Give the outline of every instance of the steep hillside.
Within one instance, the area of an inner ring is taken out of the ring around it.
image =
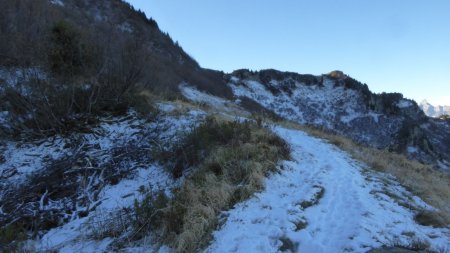
[[[0,127],[0,135],[22,135],[26,133],[37,135],[67,132],[80,127],[79,120],[90,121],[91,115],[107,111],[123,111],[125,107],[141,104],[135,95],[145,89],[172,99],[179,96],[179,83],[186,83],[210,94],[230,100],[234,95],[240,98],[241,104],[248,109],[276,117],[280,117],[325,128],[340,134],[344,134],[361,143],[379,148],[385,148],[406,154],[410,157],[424,162],[445,164],[450,158],[450,152],[447,121],[431,119],[425,116],[414,101],[406,99],[400,94],[373,94],[365,85],[338,71],[322,76],[305,75],[269,70],[254,72],[239,70],[227,75],[221,72],[203,69],[166,34],[160,31],[156,22],[135,9],[127,3],[119,0],[106,1],[72,0],[51,1],[43,0],[2,1],[0,27],[2,35],[0,39],[0,81],[3,85],[0,94],[6,103],[0,105],[1,119],[5,122],[11,121],[8,128]]]
[[[274,131],[291,144],[293,161],[285,161],[283,172],[268,178],[265,190],[225,213],[226,220],[221,228],[214,232],[214,240],[205,252],[277,252],[281,251],[325,253],[340,252],[365,252],[380,245],[389,245],[396,236],[414,231],[412,237],[429,242],[434,249],[444,249],[450,235],[442,229],[442,233],[415,223],[413,213],[403,206],[405,202],[419,208],[428,208],[418,201],[393,179],[366,169],[343,153],[323,141],[313,138],[301,131],[275,126]],[[399,236],[397,244],[408,244],[410,238]]]
[[[83,0],[20,0],[16,1],[1,1],[0,7],[0,97],[2,101],[0,105],[1,121],[9,124],[0,126],[0,136],[25,136],[40,137],[82,129],[84,123],[95,121],[95,116],[105,112],[123,113],[129,106],[136,107],[144,102],[136,96],[142,91],[172,99],[179,97],[178,85],[183,82],[191,83],[201,90],[225,97],[231,97],[232,93],[223,80],[223,73],[202,68],[175,42],[166,34],[160,31],[156,22],[124,1],[118,0],[103,0],[99,1]]]
[[[217,95],[226,96],[232,94],[223,84],[221,72],[202,69],[179,45],[170,38],[168,34],[161,32],[156,22],[124,1],[118,0],[60,0],[56,1],[44,0],[19,0],[17,1],[1,1],[0,6],[0,31],[2,35],[0,39],[0,66],[17,67],[38,67],[53,76],[66,77],[74,75],[88,82],[101,84],[107,82],[117,81],[138,83],[154,90],[172,92],[176,91],[176,86],[183,81],[187,81],[199,87]],[[66,38],[72,47],[54,47],[55,31],[61,36],[66,32],[71,33]]]
[[[414,102],[398,94],[374,94],[364,85],[338,71],[318,76],[268,70],[257,72],[239,70],[229,74],[201,68],[180,46],[158,28],[157,23],[122,0],[17,0],[0,2],[0,252],[324,252],[367,252],[385,247],[397,249],[432,252],[446,252],[450,243],[450,120],[428,118]]]
[[[157,103],[158,112],[154,114],[138,114],[132,111],[123,116],[99,116],[99,125],[84,133],[74,133],[68,136],[57,135],[38,140],[5,141],[1,143],[0,182],[0,246],[7,252],[202,252],[269,252],[304,250],[308,252],[365,252],[383,246],[426,249],[430,252],[443,252],[450,239],[448,220],[449,201],[448,174],[439,173],[427,167],[386,155],[376,157],[374,163],[358,161],[332,144],[339,142],[329,138],[330,143],[313,137],[300,129],[300,125],[282,121],[271,123],[259,118],[254,119],[234,103],[185,86],[182,94],[196,94],[194,98],[203,103],[192,103],[180,101]],[[350,149],[367,160],[374,151],[360,149],[355,145]],[[400,171],[394,176],[378,171],[384,167]]]
[[[232,88],[236,98],[242,101],[250,100],[286,119],[330,130],[330,131],[347,136],[360,143],[379,148],[403,153],[414,159],[429,163],[450,161],[450,147],[449,126],[448,122],[429,118],[425,115],[414,101],[404,98],[402,94],[394,93],[373,94],[367,86],[338,71],[323,76],[304,75],[273,70],[265,70],[258,72],[253,72],[246,70],[238,70],[228,76],[228,85]]]

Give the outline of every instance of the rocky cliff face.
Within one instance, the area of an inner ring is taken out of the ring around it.
[[[250,99],[267,109],[286,119],[327,129],[333,132],[347,136],[360,143],[379,148],[386,149],[407,154],[411,158],[426,162],[435,163],[439,160],[450,160],[450,151],[449,122],[428,118],[414,101],[404,98],[400,93],[387,93],[375,94],[370,91],[367,86],[338,71],[331,72],[330,74],[318,76],[298,74],[273,70],[265,70],[258,72],[253,72],[246,70],[238,70],[228,76],[228,84],[233,90],[236,97],[246,101]]]

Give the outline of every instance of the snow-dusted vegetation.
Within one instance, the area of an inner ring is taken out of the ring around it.
[[[134,202],[143,198],[143,193],[164,191],[168,195],[177,181],[156,162],[152,152],[160,145],[166,145],[177,140],[180,130],[187,131],[204,117],[201,111],[189,111],[185,114],[173,116],[162,114],[150,120],[144,119],[133,112],[121,117],[102,117],[98,126],[94,127],[87,133],[75,133],[69,137],[58,136],[37,141],[7,141],[2,144],[2,162],[0,166],[1,182],[1,210],[0,219],[7,229],[15,233],[25,233],[24,228],[28,228],[40,238],[37,242],[30,242],[31,248],[41,251],[60,249],[72,251],[85,250],[84,246],[97,245],[108,246],[111,240],[95,243],[91,238],[108,237],[108,232],[115,229],[117,216],[127,221],[131,214],[127,214],[126,210],[133,207]],[[114,235],[118,236],[130,231],[127,227],[122,227]],[[85,242],[79,246],[80,241]]]
[[[416,219],[419,214],[437,210],[400,184],[396,177],[374,171],[363,162],[357,161],[336,147],[301,131],[283,124],[271,123],[266,128],[286,141],[290,148],[290,157],[276,163],[276,169],[269,173],[254,174],[249,182],[237,173],[234,161],[242,151],[236,143],[231,146],[236,154],[220,158],[226,151],[222,148],[216,151],[210,144],[199,142],[193,146],[183,136],[192,129],[198,130],[196,140],[207,140],[226,133],[225,129],[210,119],[201,129],[196,127],[207,115],[206,111],[216,108],[218,100],[196,91],[203,98],[201,108],[178,102],[159,102],[160,113],[155,118],[145,119],[134,112],[118,117],[104,117],[91,132],[27,143],[3,143],[3,155],[6,161],[2,165],[2,219],[32,219],[37,236],[21,244],[21,248],[40,251],[56,250],[60,252],[102,252],[122,249],[127,252],[145,252],[154,250],[162,252],[182,251],[231,252],[276,252],[280,251],[305,252],[363,252],[383,246],[398,245],[405,246],[420,242],[430,250],[444,250],[448,243],[450,230],[440,223],[420,225]],[[14,213],[7,193],[17,193],[23,187],[32,189],[32,194],[14,195]],[[233,119],[233,113],[224,116],[237,108],[233,106],[218,112],[223,121]],[[230,173],[232,181],[217,181],[223,173]],[[182,211],[174,208],[181,203],[192,206]],[[189,148],[194,151],[200,147],[208,148],[200,153],[189,153]],[[255,184],[243,192],[242,182]],[[181,161],[177,150],[187,152]],[[178,166],[191,169],[184,172],[176,171]],[[58,167],[64,166],[64,173],[59,175]],[[216,133],[208,136],[209,126]],[[248,168],[254,171],[259,165],[255,164]],[[205,162],[196,159],[204,156]],[[241,182],[235,186],[229,183],[233,182]],[[14,173],[6,168],[15,168]],[[167,210],[158,215],[159,210]]]
[[[253,71],[242,69],[229,74],[203,68],[165,33],[161,32],[155,21],[122,0],[95,1],[85,0],[18,0],[0,2],[0,185],[0,252],[209,252],[240,252],[373,253],[450,252],[450,123],[447,118],[428,118],[414,102],[397,93],[373,94],[367,86],[338,71],[316,76],[271,70]]]
[[[274,131],[287,141],[292,147],[292,160],[283,162],[281,173],[268,177],[265,189],[249,200],[236,205],[234,209],[224,213],[222,217],[224,224],[218,231],[214,232],[214,240],[206,252],[274,252],[288,250],[295,252],[365,252],[373,248],[392,244],[408,245],[415,240],[425,241],[430,244],[430,248],[435,250],[446,249],[450,233],[448,228],[433,228],[420,225],[414,220],[415,210],[433,210],[433,208],[406,190],[391,176],[374,172],[367,168],[360,162],[354,160],[335,147],[300,131],[275,126]]]

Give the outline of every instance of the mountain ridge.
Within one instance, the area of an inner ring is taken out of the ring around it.
[[[424,99],[420,102],[419,107],[424,111],[427,116],[432,117],[438,117],[446,115],[450,115],[450,106],[448,105],[440,105],[434,106]]]

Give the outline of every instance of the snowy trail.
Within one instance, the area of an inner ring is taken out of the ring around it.
[[[285,161],[279,174],[273,175],[266,180],[266,189],[251,199],[237,205],[231,210],[224,213],[224,223],[220,229],[214,233],[214,240],[206,252],[277,252],[289,249],[300,252],[328,253],[347,252],[365,252],[373,248],[396,242],[407,243],[416,238],[429,241],[433,247],[444,247],[450,244],[449,230],[421,226],[415,223],[412,212],[399,204],[402,200],[419,208],[430,208],[423,202],[409,193],[389,176],[364,170],[362,165],[335,147],[300,131],[275,127],[274,131],[291,144],[293,161]],[[395,193],[396,199],[391,198],[390,191]]]

